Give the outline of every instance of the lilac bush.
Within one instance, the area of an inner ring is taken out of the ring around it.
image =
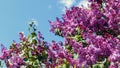
[[[24,36],[24,35],[21,31],[19,34],[20,38],[20,42],[18,43],[14,41],[11,45],[9,49],[6,49],[2,44],[2,54],[0,57],[1,60],[3,60],[8,68],[23,68],[21,67],[30,68],[79,68],[119,68],[120,66],[120,8],[120,0],[88,0],[90,3],[88,7],[89,8],[71,7],[71,9],[66,9],[66,13],[63,14],[62,19],[57,18],[55,22],[49,21],[51,27],[50,31],[54,33],[54,34],[63,38],[65,39],[62,43],[61,41],[57,42],[53,40],[51,43],[45,41],[44,38],[41,33],[36,31],[37,30],[35,25],[33,21],[32,23],[31,21],[29,30],[30,34],[28,36]]]

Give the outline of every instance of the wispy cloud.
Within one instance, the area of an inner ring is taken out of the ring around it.
[[[75,0],[60,0],[60,3],[69,8],[75,3]]]
[[[86,0],[82,0],[78,1],[74,0],[59,0],[59,3],[63,5],[62,10],[64,13],[66,8],[65,7],[69,8],[73,6],[73,5],[76,6],[81,7],[88,8],[88,6],[90,3]]]
[[[64,7],[62,9],[63,12],[65,12],[65,7],[70,8],[75,2],[75,0],[59,0],[60,3],[63,4]]]
[[[79,7],[83,7],[87,8],[89,3],[87,0],[81,0],[78,4],[77,6]]]

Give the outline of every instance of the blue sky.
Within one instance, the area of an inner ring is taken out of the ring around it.
[[[24,32],[27,36],[28,32],[27,29],[30,21],[34,20],[37,21],[37,26],[39,31],[41,31],[41,32],[45,38],[46,41],[51,42],[51,40],[55,40],[58,41],[63,40],[62,38],[58,37],[56,37],[53,33],[49,32],[50,27],[49,24],[48,20],[55,21],[56,17],[61,17],[64,12],[64,7],[66,6],[70,8],[72,5],[76,5],[78,6],[82,3],[86,4],[85,3],[84,0],[80,2],[79,0],[79,2],[75,2],[75,0],[0,0],[0,43],[4,44],[7,47],[9,47],[13,40],[19,40],[19,36],[18,33],[20,32]]]

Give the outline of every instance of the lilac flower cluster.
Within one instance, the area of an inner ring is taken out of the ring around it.
[[[21,67],[28,68],[38,68],[42,67],[42,62],[43,62],[48,59],[46,59],[47,56],[47,52],[46,54],[47,50],[46,52],[47,47],[47,43],[42,39],[44,39],[41,34],[40,32],[36,33],[36,29],[34,24],[33,21],[30,25],[30,26],[29,30],[31,34],[26,37],[21,31],[19,34],[20,38],[20,42],[18,43],[14,41],[13,42],[10,47],[9,49],[5,48],[2,44],[2,56],[1,54],[0,59],[4,61],[7,67],[8,68],[23,68]]]
[[[58,17],[55,22],[50,22],[51,29],[49,30],[59,36],[60,36],[64,38],[64,42],[57,42],[53,40],[51,43],[47,43],[42,36],[40,32],[36,33],[36,27],[33,22],[30,25],[30,29],[29,27],[30,36],[29,34],[27,38],[22,32],[20,33],[19,34],[20,38],[20,42],[18,43],[14,41],[11,45],[9,49],[6,49],[2,44],[2,54],[0,57],[1,60],[3,60],[8,68],[23,68],[21,67],[30,68],[39,68],[43,67],[48,68],[119,68],[120,66],[120,8],[120,0],[89,0],[87,1],[91,2],[87,8],[72,7],[71,9],[66,9],[66,13],[65,14],[64,13],[61,21]]]
[[[86,8],[72,7],[71,9],[67,9],[65,14],[63,14],[63,18],[62,16],[63,21],[61,21],[57,18],[58,19],[54,22],[50,22],[51,26],[51,31],[57,35],[61,36],[61,37],[65,38],[67,45],[65,43],[65,49],[62,51],[66,50],[64,51],[68,50],[68,52],[71,56],[71,58],[66,58],[64,57],[67,61],[73,67],[81,68],[83,66],[86,68],[90,67],[94,67],[95,64],[99,64],[99,63],[103,64],[104,68],[106,66],[110,68],[116,68],[120,67],[119,58],[120,60],[120,41],[118,37],[120,33],[120,16],[119,18],[120,12],[119,14],[120,10],[120,1],[118,0],[89,0],[91,3],[87,9]],[[75,59],[74,58],[74,54],[78,55],[77,60]],[[104,64],[103,62],[104,60]],[[67,60],[68,59],[70,60]]]

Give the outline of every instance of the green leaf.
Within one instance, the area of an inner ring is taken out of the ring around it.
[[[34,32],[35,31],[38,29],[34,28]]]
[[[44,51],[42,54],[42,55],[44,59],[47,59],[47,55],[48,56]]]
[[[30,22],[29,26],[32,27],[34,23],[35,22]]]
[[[104,65],[104,68],[108,68],[110,64],[109,60],[108,62],[107,60]]]
[[[35,60],[33,64],[35,65],[39,65],[39,61],[36,60],[36,62]]]
[[[55,31],[55,35],[63,36],[62,35],[62,33],[60,29],[56,28]]]
[[[99,58],[99,61],[96,63],[100,64],[104,64],[107,60],[106,58]]]
[[[74,59],[77,59],[78,58],[78,54],[74,54],[76,53],[72,54],[74,55]]]
[[[39,55],[38,54],[37,58],[40,62],[43,58],[43,56]]]
[[[72,49],[73,48],[69,45],[68,44],[67,48],[70,52]]]
[[[67,59],[62,59],[64,60],[63,67],[64,68],[70,68],[70,64],[65,60]]]
[[[35,39],[33,39],[32,42],[33,44],[37,44],[37,40]]]
[[[24,58],[24,61],[28,61],[28,58]]]
[[[37,68],[32,65],[28,65],[27,68]]]
[[[63,68],[70,68],[70,65],[68,64],[64,64],[60,67]]]
[[[76,30],[76,31],[79,36],[81,32],[80,27],[77,27]]]
[[[29,40],[31,37],[29,34],[27,38]]]
[[[2,63],[1,62],[0,60],[0,67]]]
[[[82,65],[82,68],[84,68],[84,65]]]
[[[42,52],[42,54],[37,56],[37,59],[40,61],[44,60],[42,59],[47,59],[48,55],[44,52]]]
[[[76,35],[75,38],[77,42],[78,40],[78,42],[82,40],[81,35]]]
[[[31,33],[33,39],[35,37],[38,35],[34,32]]]
[[[31,62],[33,62],[37,59],[33,56],[31,56],[30,59]]]
[[[118,35],[117,38],[120,39],[120,35]]]
[[[70,68],[70,64],[69,63],[65,63],[65,68]]]
[[[104,68],[104,64],[95,64],[94,63],[93,68]]]

